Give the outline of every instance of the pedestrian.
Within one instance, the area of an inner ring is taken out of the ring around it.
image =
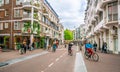
[[[65,49],[67,45],[65,43]]]
[[[107,43],[105,42],[103,42],[102,51],[103,53],[107,53]]]
[[[26,53],[27,47],[27,45],[25,41],[23,43],[24,53]]]
[[[94,42],[93,46],[95,53],[97,48],[97,43],[95,42]]]
[[[56,42],[53,42],[53,52],[55,52],[57,47]]]
[[[30,49],[30,41],[31,40],[27,39],[27,43],[26,46],[29,51]]]
[[[31,51],[35,49],[35,43],[33,42],[31,46],[31,50],[30,48]]]

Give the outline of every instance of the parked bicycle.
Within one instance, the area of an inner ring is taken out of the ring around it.
[[[94,52],[91,54],[86,50],[85,49],[84,57],[87,59],[91,59],[96,62],[100,61],[99,60],[99,56],[96,52],[92,50]]]

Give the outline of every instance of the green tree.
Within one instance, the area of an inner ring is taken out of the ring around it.
[[[70,30],[66,29],[64,32],[64,39],[67,40],[73,40],[73,32]]]

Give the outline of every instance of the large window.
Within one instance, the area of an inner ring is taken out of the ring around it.
[[[21,22],[16,22],[18,21],[14,22],[14,30],[20,30],[21,28]]]
[[[0,30],[3,30],[3,23],[0,23]]]
[[[8,23],[5,23],[5,26],[3,27],[8,28]]]
[[[14,17],[22,17],[22,10],[16,9],[14,11]]]
[[[5,0],[5,4],[9,4],[9,0]]]
[[[0,0],[0,6],[3,6],[4,4],[4,0]]]
[[[114,3],[109,3],[108,6],[108,22],[113,21],[117,21],[118,19],[118,6],[117,2],[112,2]]]

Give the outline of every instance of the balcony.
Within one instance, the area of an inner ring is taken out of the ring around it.
[[[95,13],[97,16],[101,10],[102,11],[101,7],[102,3],[101,2],[99,3],[98,4],[96,8]]]
[[[110,2],[114,1],[116,0],[102,0],[101,6],[99,7],[103,8],[106,4]]]
[[[23,14],[23,18],[21,19],[26,20],[31,20],[31,14]]]
[[[96,33],[101,29],[102,29],[104,22],[104,20],[103,20],[100,22],[99,23],[94,29],[95,34]]]
[[[23,2],[22,4],[24,9],[29,10],[31,10],[32,7],[34,7],[34,10],[37,11],[38,11],[39,4],[37,3],[27,2]]]

